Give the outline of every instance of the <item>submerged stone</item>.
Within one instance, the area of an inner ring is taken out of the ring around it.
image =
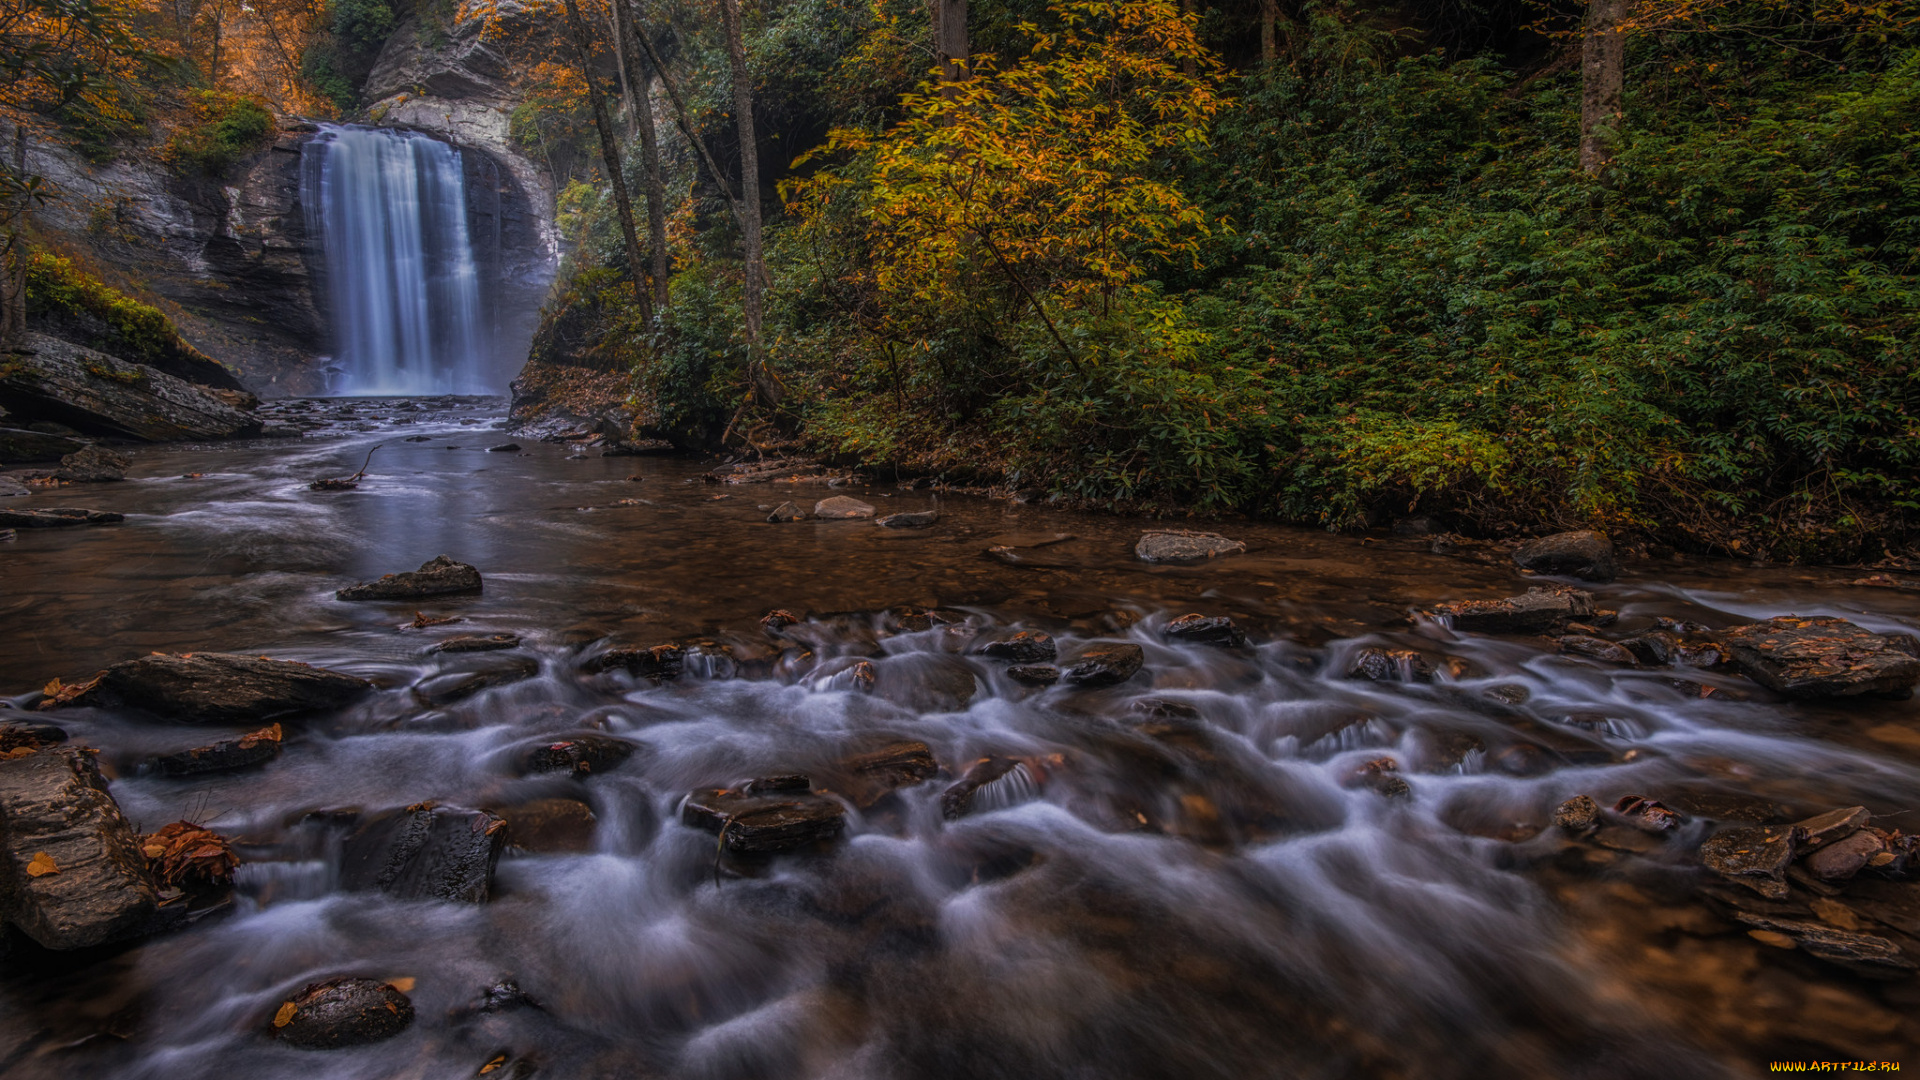
[[[878,518],[874,524],[882,527],[893,528],[918,528],[931,526],[937,522],[940,514],[936,509],[926,511],[897,513]]]
[[[1246,550],[1246,544],[1215,533],[1191,530],[1157,530],[1144,533],[1135,545],[1135,556],[1142,561],[1153,563],[1170,562],[1196,562],[1231,554],[1242,553]]]
[[[519,635],[509,633],[499,633],[490,635],[457,635],[441,640],[429,648],[429,653],[456,653],[501,650],[517,647],[520,643]]]
[[[817,518],[825,520],[837,520],[870,518],[874,516],[876,509],[872,505],[847,496],[833,496],[818,502],[812,514]]]
[[[807,516],[807,512],[794,502],[788,501],[782,503],[768,515],[767,520],[772,523],[786,523],[804,520]]]
[[[308,985],[279,1006],[270,1023],[270,1033],[282,1042],[304,1049],[335,1049],[381,1041],[399,1034],[414,1020],[414,1009],[408,997],[390,983],[364,978],[337,978]]]
[[[341,887],[350,891],[380,891],[405,900],[434,900],[477,903],[489,898],[495,865],[508,839],[505,819],[484,811],[421,804],[370,819],[348,836],[342,848]]]
[[[115,523],[125,520],[122,514],[79,508],[61,507],[14,510],[0,510],[0,527],[11,528],[54,528]]]
[[[1023,630],[1009,636],[986,641],[974,649],[975,654],[992,658],[1012,661],[1022,664],[1032,664],[1054,659],[1057,655],[1057,645],[1050,635],[1039,631]]]
[[[1376,682],[1428,683],[1434,679],[1434,669],[1426,657],[1414,650],[1394,650],[1379,648],[1366,648],[1356,655],[1346,674],[1346,678]]]
[[[806,777],[776,777],[777,783],[751,782],[741,790],[705,789],[689,794],[682,806],[682,823],[719,834],[723,846],[730,851],[750,854],[789,851],[836,837],[844,827],[845,809],[839,802],[808,790]]]

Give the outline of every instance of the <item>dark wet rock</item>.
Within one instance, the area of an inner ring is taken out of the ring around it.
[[[760,624],[765,632],[771,636],[777,636],[782,631],[789,627],[801,624],[804,620],[799,616],[783,609],[776,609],[769,612],[761,618]]]
[[[261,430],[259,418],[229,405],[199,387],[148,366],[128,362],[41,334],[29,333],[24,336],[24,350],[15,352],[0,367],[0,407],[20,415],[55,421],[89,434],[152,441],[204,440],[250,436]]]
[[[493,813],[508,822],[507,833],[512,846],[530,853],[578,853],[590,850],[597,819],[589,805],[577,799],[567,798],[542,798],[495,809]]]
[[[1750,679],[1791,699],[1866,696],[1909,696],[1920,677],[1920,659],[1913,655],[1912,639],[1872,633],[1845,620],[1831,617],[1806,618],[1787,616],[1729,630],[1724,635],[1735,662]]]
[[[1501,684],[1485,688],[1480,694],[1484,700],[1503,705],[1516,706],[1526,703],[1531,697],[1531,692],[1526,686],[1518,684]]]
[[[952,655],[924,652],[910,652],[888,657],[870,666],[875,678],[872,690],[882,698],[918,712],[953,712],[966,708],[978,690],[978,682],[971,667],[963,660]]]
[[[23,510],[12,510],[0,509],[0,527],[11,528],[54,528],[115,523],[125,520],[121,514],[80,508],[38,508]]]
[[[1798,845],[1798,850],[1804,852],[1844,838],[1865,827],[1872,818],[1865,806],[1853,806],[1829,811],[1792,824],[1804,835]]]
[[[402,441],[409,442],[427,442],[431,441],[432,437],[423,435],[408,436]]]
[[[0,462],[8,465],[39,462],[53,462],[86,446],[80,439],[23,429],[0,427]]]
[[[889,608],[882,615],[881,622],[884,630],[891,634],[918,633],[930,630],[937,625],[950,625],[964,621],[964,617],[956,613],[935,608],[901,605]]]
[[[1630,794],[1619,798],[1611,811],[1633,827],[1649,832],[1658,833],[1670,832],[1680,827],[1685,821],[1682,815],[1658,801],[1637,794]]]
[[[834,496],[817,502],[812,516],[825,520],[839,520],[869,518],[874,517],[875,509],[872,505],[847,496]]]
[[[795,785],[790,781],[774,789],[756,783],[745,786],[752,790],[706,789],[691,793],[682,805],[682,822],[718,834],[726,850],[747,854],[789,851],[836,837],[844,829],[845,809],[838,801]]]
[[[1059,681],[1061,677],[1061,670],[1053,665],[1039,664],[1010,666],[1006,671],[1008,677],[1018,683],[1030,686],[1049,686]]]
[[[1557,638],[1557,644],[1561,653],[1632,667],[1636,662],[1635,655],[1621,644],[1596,637],[1571,634]]]
[[[429,648],[428,653],[459,653],[501,650],[515,648],[520,644],[520,636],[510,633],[499,633],[488,635],[469,634],[453,636],[439,641]]]
[[[0,476],[0,498],[25,496],[33,494],[32,489],[5,476]]]
[[[330,710],[349,704],[372,689],[367,680],[298,662],[232,654],[202,652],[178,655],[154,654],[117,664],[103,671],[72,699],[71,704],[138,708],[175,720],[206,723],[247,723],[292,714]]]
[[[55,747],[0,761],[0,912],[0,921],[10,923],[45,948],[68,951],[136,935],[148,925],[156,911],[157,898],[137,836],[110,794],[91,752]]]
[[[429,676],[411,688],[415,698],[425,705],[439,707],[455,703],[490,689],[513,684],[533,677],[539,673],[539,664],[529,658],[475,671],[452,671]]]
[[[634,676],[658,680],[675,678],[683,673],[687,651],[679,644],[663,644],[650,647],[614,647],[588,661],[584,670],[595,673],[622,668]]]
[[[1800,863],[1808,872],[1823,881],[1840,881],[1849,879],[1867,866],[1872,860],[1888,851],[1888,844],[1875,830],[1862,828],[1845,837],[1826,844],[1803,858]]]
[[[337,978],[311,984],[280,1005],[269,1024],[272,1036],[283,1042],[302,1049],[323,1050],[362,1045],[389,1039],[406,1029],[414,1017],[414,1009],[408,997],[389,983],[365,978]]]
[[[232,771],[261,765],[276,758],[282,750],[282,732],[279,724],[270,727],[209,745],[158,757],[152,760],[151,767],[161,775],[178,777]]]
[[[1009,660],[1019,664],[1032,664],[1054,659],[1057,655],[1057,647],[1052,637],[1044,632],[1028,630],[982,643],[974,649],[975,654],[997,659]]]
[[[344,601],[365,601],[407,599],[482,592],[483,585],[480,573],[470,565],[457,562],[444,554],[420,565],[419,570],[386,575],[377,580],[358,584],[336,591],[336,599]]]
[[[1587,795],[1579,795],[1571,798],[1560,804],[1555,810],[1552,821],[1554,826],[1568,831],[1582,832],[1597,826],[1601,821],[1599,804]]]
[[[61,467],[52,474],[56,479],[76,483],[122,481],[132,463],[126,456],[97,445],[90,445],[61,458]]]
[[[942,814],[948,820],[957,820],[972,812],[978,803],[981,810],[1016,801],[1013,797],[1017,792],[1037,788],[1030,769],[1017,758],[990,756],[979,759],[971,764],[958,780],[942,792],[941,799]]]
[[[1248,640],[1246,635],[1230,618],[1223,616],[1205,617],[1196,613],[1182,616],[1171,621],[1162,628],[1161,634],[1164,640],[1175,643],[1202,644],[1232,648],[1245,646]]]
[[[1789,892],[1784,879],[1786,870],[1793,860],[1799,835],[1795,827],[1753,826],[1727,829],[1712,836],[1700,848],[1702,865],[1726,878],[1753,889],[1769,899],[1785,899]]]
[[[522,448],[518,443],[508,442],[487,447],[485,452],[519,452]]]
[[[1791,939],[1794,946],[1814,957],[1854,969],[1880,969],[1891,972],[1910,972],[1918,966],[1893,941],[1879,936],[1837,929],[1818,922],[1743,911],[1733,913],[1736,921],[1764,932],[1779,934]]]
[[[790,501],[782,503],[768,515],[767,521],[774,523],[794,522],[803,520],[808,516],[805,510],[795,503]]]
[[[401,899],[480,903],[489,897],[497,858],[508,840],[506,819],[484,811],[421,804],[367,820],[346,838],[342,851],[341,886],[350,891],[381,891]]]
[[[1128,680],[1141,670],[1144,662],[1144,652],[1140,645],[1129,643],[1095,643],[1082,650],[1063,674],[1064,681],[1078,686],[1099,687],[1114,685]]]
[[[1363,787],[1384,798],[1393,799],[1411,798],[1413,793],[1410,784],[1397,774],[1399,766],[1392,758],[1377,758],[1365,762],[1343,785]]]
[[[1619,647],[1627,651],[1635,662],[1649,666],[1664,666],[1672,662],[1677,651],[1678,643],[1673,637],[1663,632],[1657,631],[1622,640],[1617,643]]]
[[[607,772],[632,756],[638,748],[638,743],[613,736],[596,734],[582,734],[534,745],[520,755],[519,768],[522,774],[564,772],[581,777]]]
[[[1611,542],[1602,534],[1592,531],[1574,531],[1547,536],[1521,545],[1513,551],[1513,562],[1521,569],[1550,574],[1570,576],[1597,583],[1606,583],[1614,580],[1618,570]]]
[[[901,512],[877,518],[875,525],[891,528],[919,528],[931,526],[937,522],[939,514],[938,509],[918,512]]]
[[[1349,666],[1346,678],[1377,682],[1429,683],[1434,679],[1434,668],[1424,655],[1412,650],[1393,650],[1381,648],[1367,648],[1360,651]]]
[[[1519,634],[1555,632],[1572,620],[1590,617],[1593,613],[1592,594],[1566,586],[1541,586],[1531,588],[1523,596],[1494,600],[1453,601],[1436,605],[1430,614],[1448,621],[1453,629],[1465,632]]]
[[[836,780],[835,789],[857,807],[866,809],[895,791],[924,782],[937,774],[939,767],[927,745],[917,740],[900,740],[852,755],[837,763],[833,772],[843,779]]]
[[[1145,532],[1136,543],[1135,552],[1137,559],[1151,563],[1174,562],[1196,562],[1230,554],[1242,553],[1247,549],[1245,544],[1214,533],[1189,530],[1161,530]]]

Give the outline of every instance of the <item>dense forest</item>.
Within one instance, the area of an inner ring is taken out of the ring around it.
[[[152,151],[180,170],[215,175],[295,116],[373,119],[358,89],[383,41],[479,20],[517,57],[512,135],[553,174],[568,255],[533,353],[552,379],[582,367],[628,377],[641,428],[689,447],[824,454],[886,474],[1045,493],[1079,504],[1173,512],[1239,512],[1349,529],[1419,515],[1480,535],[1590,524],[1647,542],[1775,559],[1876,560],[1909,552],[1920,515],[1920,341],[1920,6],[1904,0],[940,0],[464,0],[252,0],[0,0],[0,96],[14,148],[4,169],[9,319],[84,292],[30,219],[45,191],[17,149],[31,131],[100,159]]]

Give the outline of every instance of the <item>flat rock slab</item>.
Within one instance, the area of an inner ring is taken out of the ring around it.
[[[1044,664],[1011,665],[1006,672],[1007,676],[1014,681],[1023,685],[1034,686],[1048,686],[1060,681],[1062,671],[1056,666]]]
[[[930,749],[923,741],[901,740],[852,755],[837,763],[834,771],[842,778],[834,786],[859,808],[866,809],[896,790],[916,785],[934,777],[940,769]]]
[[[1920,658],[1915,658],[1912,638],[1875,634],[1840,618],[1787,616],[1729,630],[1724,636],[1741,671],[1756,682],[1787,697],[1797,699],[1872,696],[1908,696],[1920,678]]]
[[[875,523],[878,526],[892,528],[918,528],[931,526],[938,521],[939,515],[937,510],[916,512],[901,512],[878,518]]]
[[[1152,563],[1175,562],[1196,562],[1231,554],[1244,553],[1246,544],[1214,533],[1189,530],[1164,530],[1145,532],[1136,543],[1135,552],[1137,559]]]
[[[335,1049],[382,1041],[400,1033],[414,1020],[414,1009],[407,996],[389,983],[365,978],[338,978],[309,985],[279,1006],[269,1024],[272,1036],[287,1044],[304,1049]]]
[[[1020,631],[1012,635],[987,641],[974,649],[975,654],[992,658],[1008,660],[1020,664],[1030,664],[1053,660],[1057,655],[1057,647],[1053,638],[1044,632],[1034,631]]]
[[[1189,614],[1170,621],[1161,631],[1163,639],[1175,643],[1200,644],[1231,648],[1243,647],[1248,643],[1248,638],[1231,618],[1223,616],[1207,617],[1196,614]]]
[[[468,634],[451,636],[436,643],[427,650],[431,653],[459,653],[504,650],[517,647],[521,640],[518,635],[509,632],[489,635]]]
[[[282,729],[276,724],[268,728],[206,746],[157,757],[151,761],[152,768],[161,775],[178,777],[233,771],[265,764],[278,756],[282,748]]]
[[[342,851],[341,885],[349,891],[381,891],[401,899],[480,903],[488,898],[499,853],[508,841],[506,820],[486,811],[423,804],[377,817],[360,825],[345,841]]]
[[[96,351],[38,333],[24,335],[25,353],[11,354],[0,362],[0,406],[22,416],[54,421],[91,434],[126,437],[146,441],[206,440],[253,436],[261,430],[259,418],[228,405],[195,385],[145,365],[126,362]]]
[[[742,790],[704,789],[691,793],[682,805],[682,822],[720,835],[727,850],[743,853],[774,853],[808,846],[837,836],[844,827],[845,809],[839,802],[811,791],[806,777],[782,777],[746,784]]]
[[[657,680],[675,678],[683,673],[687,651],[680,645],[670,643],[648,647],[617,646],[590,659],[584,666],[584,670],[595,673],[622,668],[633,675]]]
[[[413,696],[423,704],[433,707],[450,705],[490,689],[509,685],[537,676],[540,666],[533,659],[509,659],[486,669],[443,672],[423,679],[412,688]]]
[[[86,444],[75,438],[22,429],[0,427],[0,462],[8,465],[26,463],[55,461],[82,448]]]
[[[1512,558],[1517,567],[1534,572],[1569,576],[1596,583],[1611,583],[1617,575],[1618,569],[1612,544],[1605,535],[1592,531],[1573,531],[1543,537],[1523,544],[1514,550]]]
[[[1707,839],[1700,848],[1701,863],[1709,869],[1731,880],[1749,887],[1770,899],[1785,899],[1789,894],[1784,879],[1786,868],[1792,863],[1801,833],[1795,827],[1755,826],[1726,829]]]
[[[125,520],[122,514],[79,508],[42,508],[27,510],[0,510],[0,528],[54,528],[115,523]]]
[[[8,883],[0,898],[0,917],[46,948],[68,951],[135,935],[147,926],[156,913],[156,895],[137,836],[109,793],[92,754],[76,749],[50,748],[0,762],[0,879]]]
[[[1115,685],[1133,677],[1144,664],[1144,651],[1140,645],[1129,643],[1097,643],[1084,649],[1062,675],[1065,682],[1084,687],[1099,687]]]
[[[1437,605],[1429,613],[1448,622],[1454,630],[1463,632],[1529,634],[1560,631],[1572,620],[1593,617],[1594,611],[1592,594],[1567,586],[1542,586],[1529,589],[1523,596],[1494,600],[1451,601]]]
[[[156,654],[116,664],[101,673],[73,700],[73,704],[138,708],[175,720],[206,723],[248,723],[283,715],[338,709],[371,690],[367,680],[298,662],[222,653],[192,653],[180,655]]]
[[[819,501],[812,512],[816,518],[827,520],[861,519],[874,517],[875,506],[847,496],[835,496]]]
[[[481,576],[473,566],[455,561],[443,554],[421,565],[419,570],[386,575],[377,580],[358,584],[336,591],[336,599],[346,601],[413,599],[434,596],[480,593],[483,587]]]
[[[542,798],[499,808],[493,812],[508,821],[508,833],[512,847],[532,853],[580,853],[591,849],[597,819],[588,803],[572,798]]]

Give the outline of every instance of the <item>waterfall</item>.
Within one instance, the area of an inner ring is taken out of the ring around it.
[[[310,234],[322,244],[338,377],[334,392],[361,395],[475,394],[500,392],[486,380],[487,323],[479,301],[479,277],[470,236],[461,155],[452,145],[409,131],[322,124],[320,133],[302,149],[301,195]]]

